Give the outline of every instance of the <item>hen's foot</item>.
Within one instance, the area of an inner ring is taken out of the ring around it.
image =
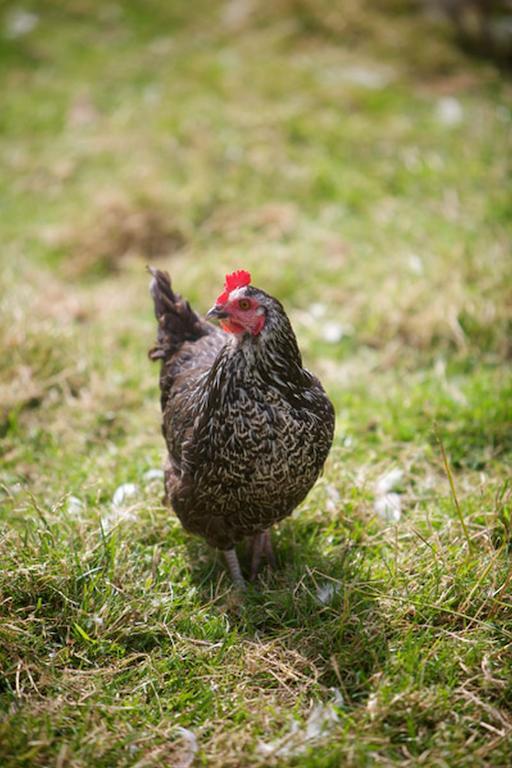
[[[240,589],[245,589],[246,587],[245,581],[242,575],[236,551],[234,548],[229,550],[225,550],[224,554],[234,586]]]
[[[251,572],[250,577],[251,581],[255,580],[260,569],[261,561],[263,557],[265,557],[271,569],[275,569],[276,565],[276,560],[273,552],[270,532],[270,528],[260,533],[254,535],[252,539]]]

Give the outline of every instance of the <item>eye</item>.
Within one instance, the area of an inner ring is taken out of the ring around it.
[[[238,303],[240,309],[243,310],[247,310],[251,308],[251,304],[250,300],[246,299],[240,299]]]

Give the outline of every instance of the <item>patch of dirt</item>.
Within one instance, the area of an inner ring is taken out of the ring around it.
[[[113,200],[105,204],[91,216],[90,222],[82,230],[64,234],[60,244],[69,250],[69,257],[64,266],[64,271],[67,277],[74,278],[89,274],[111,274],[120,270],[124,261],[130,257],[140,258],[148,262],[169,256],[183,248],[186,243],[184,234],[157,204],[146,203],[135,205]]]

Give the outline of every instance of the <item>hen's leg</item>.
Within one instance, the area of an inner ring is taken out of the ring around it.
[[[276,565],[276,562],[272,547],[270,532],[270,528],[266,530],[254,535],[252,539],[251,570],[250,580],[254,580],[259,572],[262,556],[265,556],[270,567],[275,569]]]
[[[223,551],[233,582],[234,586],[245,589],[245,582],[240,567],[236,551],[233,547],[232,549]]]
[[[276,558],[275,557],[272,546],[272,542],[270,529],[268,529],[264,532],[265,538],[265,542],[264,549],[267,561],[271,569],[275,569],[277,566]]]
[[[252,538],[251,561],[250,581],[254,581],[258,574],[264,549],[264,538],[265,532],[255,534]]]

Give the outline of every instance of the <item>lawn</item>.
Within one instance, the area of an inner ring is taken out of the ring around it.
[[[509,76],[457,49],[450,32],[403,0],[387,0],[370,12],[353,1],[338,11],[322,0],[145,1],[29,0],[0,7],[0,196],[1,202],[0,361],[0,603],[0,754],[3,768],[47,768],[307,766],[509,766],[512,761],[512,446],[511,93]],[[297,512],[274,531],[278,570],[264,573],[242,598],[232,590],[220,556],[184,532],[162,501],[162,459],[157,368],[146,357],[156,335],[145,264],[170,270],[176,288],[204,313],[221,290],[225,271],[251,269],[254,284],[279,297],[289,312],[307,363],[321,378],[338,411],[335,442],[321,479]]]

